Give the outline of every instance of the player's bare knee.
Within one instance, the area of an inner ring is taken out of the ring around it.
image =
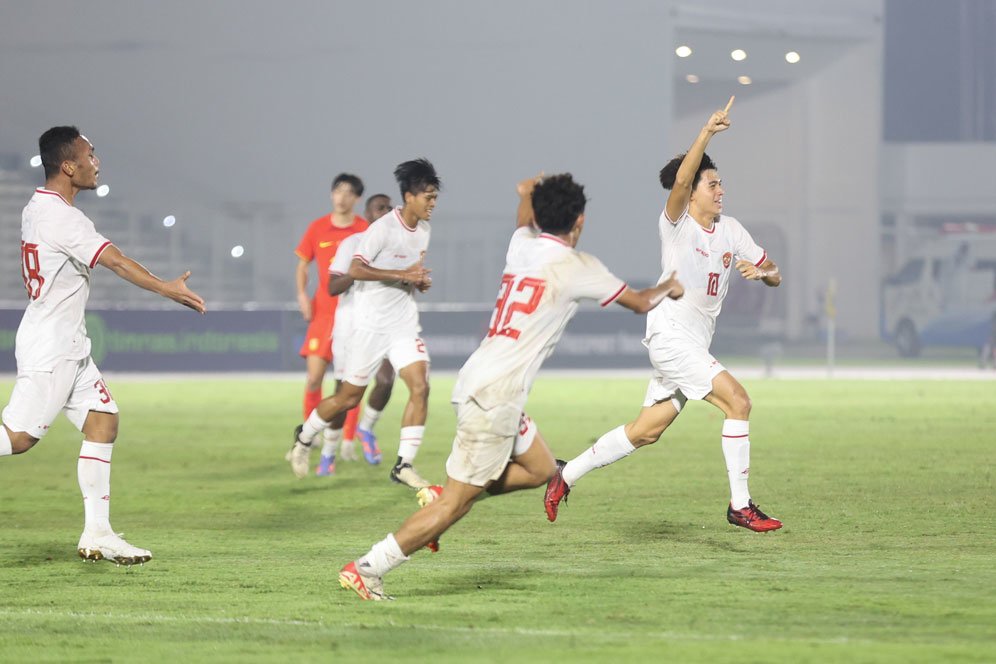
[[[420,378],[416,380],[411,381],[408,386],[410,394],[410,400],[417,403],[425,403],[428,401],[429,391],[430,390],[428,382]]]
[[[84,433],[85,438],[92,442],[104,444],[113,444],[116,440],[118,433],[118,429],[116,423],[111,425],[89,428]]]
[[[363,392],[355,392],[351,390],[342,392],[336,397],[339,400],[344,412],[350,410],[358,405],[362,401]]]
[[[731,401],[731,416],[735,419],[749,420],[752,404],[748,394],[743,390],[739,390],[735,392]]]

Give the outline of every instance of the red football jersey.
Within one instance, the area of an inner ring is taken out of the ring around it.
[[[329,267],[342,240],[349,236],[366,230],[370,223],[362,217],[355,215],[351,224],[343,229],[332,225],[331,214],[315,219],[308,227],[295,251],[298,257],[308,262],[316,261],[318,276],[318,285],[313,298],[313,314],[316,318],[320,316],[330,316],[333,312],[337,299],[328,295]]]

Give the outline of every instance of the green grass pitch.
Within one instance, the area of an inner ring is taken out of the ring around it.
[[[83,517],[75,469],[80,436],[63,418],[30,454],[0,460],[0,658],[4,661],[410,661],[941,662],[996,662],[996,594],[993,466],[996,435],[996,382],[746,381],[753,400],[751,489],[755,501],[786,524],[782,531],[760,535],[727,525],[724,514],[728,491],[720,445],[721,414],[706,404],[692,403],[660,443],[579,482],[555,525],[545,521],[539,490],[486,500],[443,537],[440,554],[418,553],[385,581],[396,602],[363,602],[337,585],[336,571],[394,528],[417,506],[412,492],[387,480],[388,466],[340,463],[335,478],[295,480],[283,458],[299,415],[302,380],[220,379],[110,382],[123,413],[114,459],[112,524],[135,544],[152,549],[155,559],[140,569],[82,563],[74,552]],[[557,456],[569,458],[635,413],[645,390],[643,380],[540,377],[527,407]],[[455,420],[447,402],[452,379],[434,380],[427,436],[416,465],[429,478],[441,482]],[[405,390],[400,385],[378,430],[386,458],[393,457]]]

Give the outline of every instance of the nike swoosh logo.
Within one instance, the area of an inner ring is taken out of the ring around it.
[[[329,241],[327,242],[320,242],[319,245],[320,248],[326,248],[336,243],[333,241]]]

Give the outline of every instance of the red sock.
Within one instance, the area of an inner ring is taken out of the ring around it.
[[[359,405],[348,411],[343,428],[343,440],[352,440],[354,439],[358,423],[360,411],[360,407]]]
[[[311,413],[318,405],[322,400],[322,391],[321,388],[313,391],[305,391],[304,402],[304,419],[307,419]]]

